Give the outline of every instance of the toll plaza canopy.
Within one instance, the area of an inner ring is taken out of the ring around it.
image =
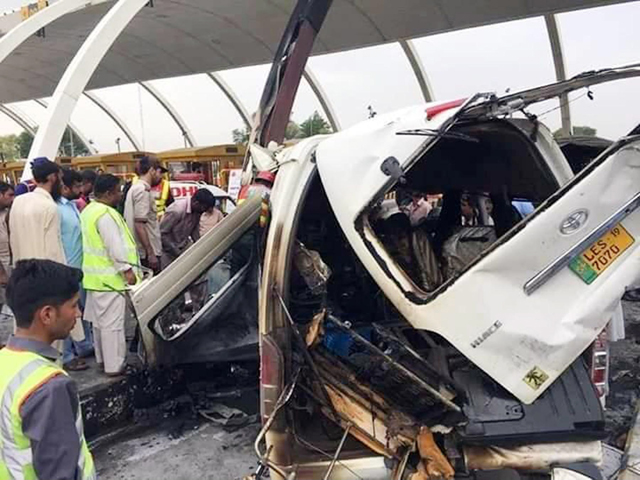
[[[334,131],[366,119],[367,115],[426,101],[456,99],[480,90],[502,91],[560,81],[586,70],[638,62],[633,46],[640,44],[640,32],[632,22],[640,13],[640,1],[620,0],[334,0],[316,42],[291,115],[300,122],[314,110],[322,111]],[[296,0],[152,0],[134,16],[98,64],[76,106],[68,129],[92,153],[126,150],[165,150],[229,143],[232,129],[249,125],[271,61]],[[74,2],[76,7],[45,24],[39,32],[28,36],[0,62],[0,124],[0,135],[7,117],[32,135],[45,120],[48,102],[72,60],[97,25],[119,3],[114,0],[49,0],[47,9]],[[611,136],[600,130],[600,119],[612,116],[592,115],[586,123],[580,115],[586,102],[572,99],[544,106],[547,123],[570,134],[572,124],[598,127],[598,135]],[[601,113],[615,113],[619,135],[631,128],[632,111],[620,88],[603,86],[596,98]],[[0,42],[47,3],[42,0],[20,10],[20,0],[2,0],[0,10],[10,3],[15,10],[0,16]],[[505,33],[491,34],[487,30],[503,28]],[[248,76],[256,77],[251,86],[246,85]]]
[[[295,2],[291,0],[152,0],[149,8],[144,8],[128,26],[103,60],[88,85],[88,89],[231,68],[270,62]],[[620,2],[614,0],[334,0],[314,49],[315,54],[340,51],[492,23]],[[30,38],[0,65],[0,102],[5,103],[50,96],[69,63],[89,33],[115,2],[111,1],[86,1],[95,4],[66,15],[45,28],[44,36]],[[21,21],[20,11],[1,19],[0,35]]]

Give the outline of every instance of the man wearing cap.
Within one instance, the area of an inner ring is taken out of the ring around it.
[[[127,193],[124,210],[124,217],[130,230],[134,235],[142,264],[156,273],[160,272],[160,258],[162,254],[162,245],[156,203],[151,188],[159,184],[162,180],[163,173],[168,172],[155,156],[145,156],[137,161],[136,170],[140,179],[132,185]]]
[[[62,185],[60,177],[60,167],[46,158],[41,157],[32,161],[32,172],[36,187],[34,191],[18,196],[14,201],[9,218],[10,243],[14,262],[24,259],[34,258],[47,259],[62,263],[66,263],[60,232],[60,225],[56,201],[62,196]]]

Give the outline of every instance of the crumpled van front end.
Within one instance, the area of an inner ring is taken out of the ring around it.
[[[436,478],[552,475],[559,478],[597,478],[605,422],[584,353],[610,319],[624,290],[638,281],[636,238],[640,235],[640,222],[635,211],[640,173],[640,138],[620,139],[575,177],[545,126],[530,119],[465,115],[464,104],[427,119],[423,106],[379,117],[333,136],[306,140],[283,152],[272,196],[272,218],[265,250],[260,302],[263,420],[268,427],[257,443],[264,462],[295,478]],[[422,222],[415,226],[404,220],[416,191],[436,204]],[[533,212],[524,217],[515,206],[528,203]]]

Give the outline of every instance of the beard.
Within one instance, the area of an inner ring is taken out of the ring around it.
[[[69,191],[67,195],[65,195],[68,200],[76,200],[80,198],[82,194],[80,193],[75,193],[73,190],[69,189]]]
[[[58,201],[62,195],[62,183],[60,179],[59,179],[53,184],[51,194],[52,198],[56,201]]]

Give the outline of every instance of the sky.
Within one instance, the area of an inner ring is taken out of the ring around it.
[[[556,81],[544,19],[539,17],[414,39],[416,48],[428,74],[437,101],[465,97],[479,91],[512,92]],[[312,57],[308,64],[330,99],[343,129],[367,118],[369,105],[379,114],[423,102],[417,82],[399,45],[395,43],[345,52]],[[558,18],[569,77],[587,70],[640,63],[640,29],[636,26],[640,13],[640,1],[561,14]],[[231,130],[244,126],[242,120],[221,92],[204,74],[157,81],[152,82],[175,106],[200,145],[231,142]],[[627,133],[640,122],[640,78],[600,85],[593,88],[594,100],[589,100],[581,91],[571,97],[572,125],[587,125],[597,129],[598,135],[614,139]],[[184,146],[184,140],[169,116],[148,93],[135,84],[96,90],[96,94],[113,108],[148,151],[160,151]],[[121,132],[91,101],[81,98],[71,120],[101,152],[116,151],[116,138],[121,138],[122,149],[132,148]],[[219,72],[234,90],[250,113],[256,109],[269,66],[263,65]],[[316,110],[322,113],[321,107],[308,85],[302,81],[293,109],[293,119],[300,123]],[[553,131],[561,126],[557,100],[531,108]],[[44,109],[33,102],[19,102],[16,106],[36,122],[42,121]],[[0,115],[0,134],[19,133],[22,129]],[[0,10],[19,6],[24,0],[0,0]]]

